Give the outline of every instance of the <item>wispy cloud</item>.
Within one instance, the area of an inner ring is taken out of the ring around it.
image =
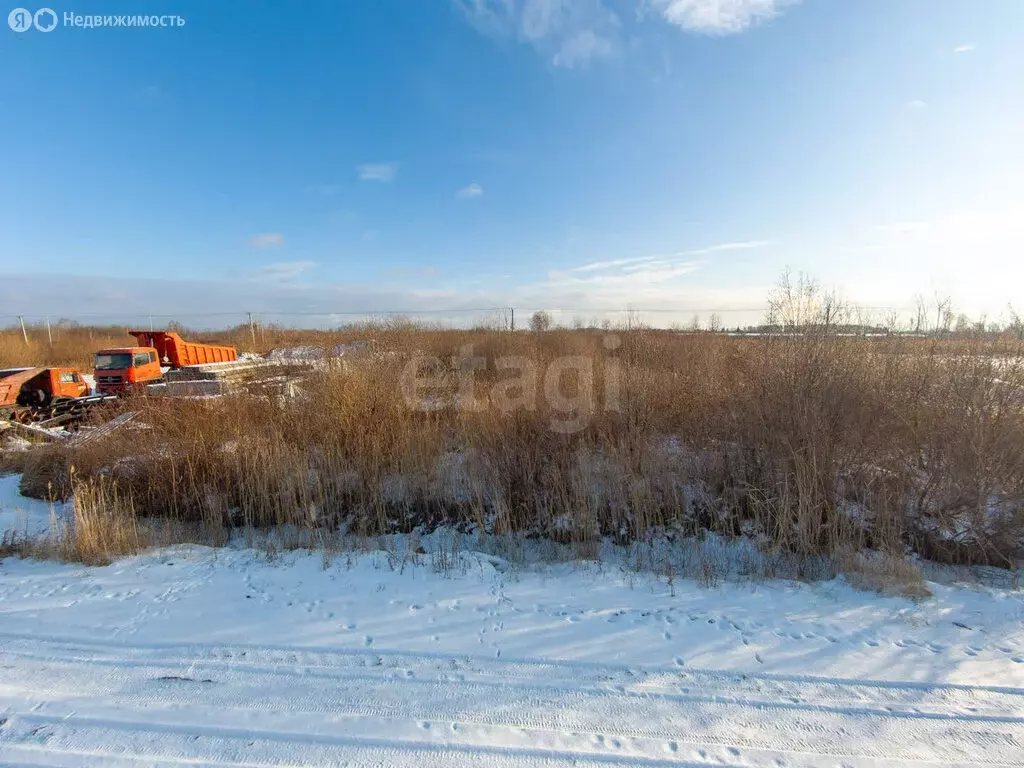
[[[787,7],[797,4],[801,0],[649,0],[651,6],[658,10],[666,21],[689,32],[711,35],[724,35],[737,34],[777,16]]]
[[[561,275],[615,271],[623,273],[635,273],[651,267],[659,268],[682,262],[687,266],[700,263],[691,260],[695,257],[706,256],[722,252],[763,248],[770,245],[770,241],[762,240],[723,243],[702,248],[667,254],[623,258],[593,262],[554,273]]]
[[[588,29],[577,33],[563,41],[561,46],[552,59],[553,65],[571,68],[586,64],[591,58],[609,56],[613,51],[612,42],[608,39],[600,36]]]
[[[688,256],[707,255],[722,252],[741,250],[747,250],[764,248],[771,244],[768,240],[753,240],[751,241],[742,241],[725,243],[686,252]]]
[[[255,235],[249,238],[248,243],[250,247],[262,248],[277,247],[283,245],[285,241],[285,237],[279,233],[265,233]]]
[[[566,269],[549,271],[546,289],[571,290],[581,290],[610,288],[617,290],[643,290],[650,287],[672,284],[676,279],[697,271],[705,265],[707,256],[724,252],[762,248],[770,244],[767,240],[722,243],[703,248],[671,253],[597,261]]]
[[[374,163],[362,164],[357,167],[358,176],[361,180],[388,183],[392,182],[396,177],[398,170],[398,164],[391,162],[389,163]]]
[[[966,43],[968,44],[963,44],[956,47],[952,50],[956,54],[963,54],[972,52],[976,50],[976,45],[973,43]]]
[[[515,39],[532,46],[555,66],[569,68],[586,66],[591,60],[611,55],[614,51],[620,23],[616,15],[599,0],[454,0],[469,22],[481,33],[498,37]]]
[[[926,110],[928,107],[928,103],[919,99],[914,99],[903,104],[903,109],[908,112],[920,112]]]
[[[255,279],[264,280],[270,282],[285,283],[293,281],[300,275],[316,267],[318,262],[310,260],[298,260],[300,261],[277,262],[257,268],[254,273]]]
[[[482,196],[484,192],[482,186],[476,183],[471,183],[457,192],[456,196],[460,199],[470,199]]]

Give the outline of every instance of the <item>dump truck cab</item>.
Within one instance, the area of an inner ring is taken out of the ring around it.
[[[78,399],[90,395],[90,387],[80,372],[73,368],[57,367],[50,368],[39,367],[19,370],[0,371],[0,407],[46,407],[57,401]]]
[[[97,393],[106,395],[122,393],[152,383],[161,381],[163,376],[158,351],[152,347],[121,347],[100,350],[96,353],[94,376]]]

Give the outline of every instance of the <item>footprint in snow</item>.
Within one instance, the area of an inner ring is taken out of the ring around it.
[[[672,637],[671,633],[667,631],[663,633],[663,638],[667,641],[671,640],[673,638]]]
[[[684,667],[685,665],[685,660],[681,657],[675,657],[674,662],[678,667]]]
[[[368,647],[372,646],[374,641],[372,637],[370,636],[364,636],[363,640],[364,646]]]
[[[877,639],[867,639],[863,642],[867,645],[871,647],[879,647],[880,643]]]
[[[1012,657],[1011,660],[1013,663],[1020,664],[1024,664],[1024,657],[1018,657]]]

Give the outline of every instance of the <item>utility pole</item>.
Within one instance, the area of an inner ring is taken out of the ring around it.
[[[256,341],[255,326],[253,320],[252,312],[248,312],[248,322],[250,327],[252,342],[254,350],[256,346]]]
[[[510,307],[511,315],[511,322],[510,327],[511,331],[515,332],[515,312],[514,307]]]
[[[24,342],[27,346],[29,343],[26,329],[23,316],[19,315],[18,317],[23,335]]]
[[[53,342],[51,328],[50,321],[48,316],[46,316],[46,324],[49,344],[52,348]]]

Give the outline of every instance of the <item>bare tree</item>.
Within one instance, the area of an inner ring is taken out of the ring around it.
[[[801,328],[814,322],[820,316],[820,290],[817,283],[801,272],[794,281],[792,273],[787,269],[783,274],[777,286],[769,296],[769,316],[788,330]]]
[[[918,294],[916,297],[916,314],[914,326],[915,333],[919,334],[924,332],[927,327],[927,316],[928,312],[927,303],[923,295]]]
[[[1009,309],[1010,320],[1008,328],[1015,336],[1018,341],[1024,340],[1024,319],[1010,304]]]
[[[935,331],[949,332],[953,324],[954,316],[951,297],[940,295],[936,290],[935,294],[936,318]]]
[[[540,334],[549,330],[552,324],[552,318],[550,314],[543,310],[537,310],[530,316],[530,329],[535,333]]]

